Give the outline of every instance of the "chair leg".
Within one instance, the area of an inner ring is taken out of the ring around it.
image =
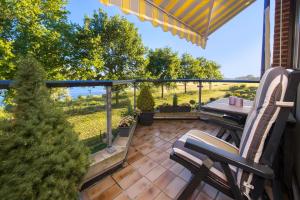
[[[239,189],[238,185],[237,185],[235,180],[230,169],[229,165],[226,163],[221,163],[221,165],[224,171],[228,181],[232,190],[232,192],[234,195],[235,199],[240,200],[244,200],[244,198]]]
[[[226,133],[226,129],[222,127],[222,129],[221,127],[216,136],[218,138],[222,138],[225,133]]]
[[[283,199],[283,193],[282,195],[281,185],[279,181],[275,179],[273,181],[272,188],[273,196],[274,200],[279,200]]]
[[[236,131],[232,131],[230,130],[229,132],[236,146],[239,147],[240,141],[240,139]]]
[[[208,174],[209,170],[212,167],[205,164],[206,160],[205,160],[202,165],[199,171],[195,173],[188,184],[184,190],[180,195],[178,198],[178,200],[185,200],[189,198],[193,193],[197,187],[198,186],[199,186],[202,181]]]

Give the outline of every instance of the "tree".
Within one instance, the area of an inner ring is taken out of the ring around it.
[[[67,12],[64,7],[68,1],[62,0],[41,1],[33,0],[24,0],[20,1],[16,0],[5,0],[0,2],[0,11],[1,15],[0,20],[0,79],[12,79],[14,76],[16,68],[15,63],[20,56],[24,56],[30,53],[36,57],[43,65],[47,73],[47,78],[54,79],[59,79],[66,78],[68,73],[68,68],[64,66],[71,67],[69,62],[70,54],[72,54],[71,46],[68,42],[72,33],[73,27],[67,20]]]
[[[180,60],[177,53],[172,51],[171,48],[159,48],[154,50],[150,50],[148,54],[148,64],[146,67],[146,72],[149,72],[152,78],[159,79],[175,79],[179,77],[180,65]],[[161,95],[162,99],[164,94],[163,88],[163,84],[161,84],[162,90]],[[171,85],[167,84],[165,85],[169,86]]]
[[[146,49],[143,44],[140,36],[137,29],[133,24],[129,22],[124,18],[119,16],[109,17],[100,9],[97,13],[95,12],[92,18],[86,18],[86,25],[94,38],[99,35],[101,38],[101,42],[99,45],[103,46],[103,59],[104,65],[103,72],[97,74],[96,78],[101,79],[122,80],[135,78],[142,74],[145,62],[144,56]],[[118,95],[121,88],[117,86],[116,91],[116,100],[118,104]]]
[[[180,74],[180,78],[185,79],[199,78],[202,77],[203,71],[202,67],[200,65],[200,61],[194,58],[193,57],[193,56],[187,53],[186,53],[182,55],[181,60],[181,64],[180,62],[181,67]],[[184,84],[185,92],[186,94],[186,81]]]
[[[89,24],[89,19],[85,17],[84,25],[82,26],[76,25],[72,25],[75,27],[73,32],[69,38],[71,47],[72,51],[69,57],[69,68],[67,65],[66,67],[68,71],[68,77],[72,79],[80,79],[84,80],[89,79],[95,79],[98,75],[103,73],[104,68],[103,53],[103,47],[100,34],[96,34],[90,29]]]
[[[86,147],[78,141],[78,137],[60,110],[56,108],[48,93],[44,80],[46,76],[42,66],[38,63],[30,55],[18,62],[18,70],[15,78],[16,82],[15,86],[16,92],[14,113],[14,119],[9,122],[0,135],[0,142],[1,146],[0,157],[1,162],[0,169],[0,195],[2,199],[18,200],[27,199],[76,199],[78,196],[78,186],[88,166],[88,152]]]
[[[219,65],[215,62],[207,59],[203,57],[199,57],[201,58],[196,58],[200,61],[200,65],[204,71],[203,70],[203,75],[205,79],[214,79],[216,80],[223,79],[223,76],[220,70],[220,65]],[[210,91],[212,88],[212,84],[210,81],[209,86]]]

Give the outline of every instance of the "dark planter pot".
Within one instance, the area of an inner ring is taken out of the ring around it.
[[[189,112],[191,111],[191,107],[189,106],[160,106],[159,109],[160,112]]]
[[[128,137],[130,132],[131,126],[129,127],[121,127],[117,128],[119,129],[119,136],[122,137]]]
[[[139,117],[139,123],[142,125],[149,126],[153,124],[153,119],[154,113],[152,112],[144,112],[140,114]]]

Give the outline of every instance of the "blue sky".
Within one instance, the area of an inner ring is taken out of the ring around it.
[[[135,15],[124,15],[117,7],[113,6],[106,7],[97,0],[69,0],[67,7],[70,12],[69,17],[70,21],[82,24],[84,15],[91,16],[95,10],[101,8],[111,16],[118,14],[123,16],[138,27],[140,34],[145,45],[150,48],[158,48],[168,46],[180,54],[189,53],[196,57],[202,56],[215,61],[221,65],[221,71],[227,79],[250,74],[257,76],[260,74],[261,56],[262,31],[263,23],[263,1],[259,0],[253,3],[253,4],[211,35],[209,37],[206,49],[201,49],[201,48],[175,36],[175,37],[170,33],[161,31],[161,28],[154,28],[150,22],[140,22]],[[272,44],[274,9],[274,4],[271,0],[271,44]]]

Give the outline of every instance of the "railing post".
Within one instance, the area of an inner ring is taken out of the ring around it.
[[[134,97],[133,101],[134,107],[134,111],[136,111],[136,83],[135,81],[133,87],[134,85]]]
[[[202,81],[199,81],[198,88],[198,101],[199,107],[197,108],[201,109],[201,105],[202,93],[202,89],[203,85],[202,87]]]
[[[110,86],[106,86],[106,118],[107,126],[106,124],[107,139],[107,143],[108,147],[107,150],[109,153],[113,153],[115,151],[113,147],[112,146],[112,141],[113,137],[112,132],[112,87]]]

